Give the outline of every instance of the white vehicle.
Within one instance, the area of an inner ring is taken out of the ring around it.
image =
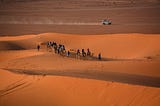
[[[104,19],[103,21],[102,19],[102,24],[105,25],[111,25],[111,21],[106,19]]]

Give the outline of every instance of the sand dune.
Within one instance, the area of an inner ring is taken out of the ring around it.
[[[86,48],[84,49],[90,48],[96,55],[98,51],[99,52],[102,52],[103,55],[108,57],[112,56],[119,57],[119,56],[129,57],[129,55],[132,57],[137,55],[141,56],[154,55],[158,55],[160,51],[159,50],[159,45],[158,47],[159,41],[158,43],[159,37],[159,35],[147,34],[148,35],[140,34],[122,34],[102,35],[91,35],[93,36],[87,35],[82,36],[78,35],[72,35],[53,33],[44,33],[46,34],[34,35],[26,36],[26,38],[23,36],[16,38],[18,37],[1,37],[0,40],[1,45],[2,45],[0,49],[10,48],[17,49],[34,49],[38,43],[42,43],[48,41],[56,41],[57,43],[61,43],[65,44],[68,49],[78,49]],[[14,39],[18,38],[17,39],[17,40]],[[67,39],[66,37],[67,35]]]
[[[159,39],[160,39],[159,35],[150,35],[134,34],[126,35],[128,34],[104,35],[81,36],[79,35],[69,35],[53,33],[44,33],[46,34],[42,34],[35,36],[34,35],[30,38],[29,39],[26,35],[26,39],[20,40],[15,40],[13,41],[14,37],[9,39],[12,41],[6,41],[7,42],[16,42],[17,45],[14,46],[16,48],[20,46],[26,49],[25,51],[21,50],[20,52],[17,51],[11,55],[9,54],[12,54],[4,51],[0,53],[5,58],[10,58],[7,56],[11,56],[17,53],[20,57],[24,57],[23,58],[10,61],[9,63],[12,63],[8,66],[5,62],[4,66],[2,65],[3,68],[7,68],[6,67],[10,69],[14,68],[19,69],[24,69],[21,67],[25,67],[29,69],[41,69],[47,70],[45,69],[62,70],[79,70],[79,66],[83,70],[88,70],[87,68],[95,70],[107,70],[119,72],[124,72],[138,74],[140,73],[144,75],[157,76],[159,76],[159,71],[158,73],[159,67],[158,68],[159,61],[159,57],[160,49],[158,45],[159,45]],[[84,48],[85,49],[90,48],[91,52],[93,52],[96,59],[98,53],[101,52],[102,54],[102,58],[105,58],[105,61],[84,61],[78,60],[74,58],[70,58],[58,56],[56,54],[52,53],[46,52],[46,46],[41,45],[41,49],[42,48],[40,53],[35,50],[28,50],[28,49],[32,49],[37,47],[35,46],[39,43],[47,42],[48,41],[56,41],[57,43],[64,44],[68,50],[73,49],[75,50]],[[4,44],[2,49],[1,50],[6,47],[7,49],[8,45]],[[33,67],[35,68],[32,67],[32,63],[37,66]],[[1,39],[5,41],[5,37]],[[18,67],[14,64],[18,63]],[[24,62],[28,63],[29,64],[24,64]],[[44,63],[48,61],[48,64]],[[14,49],[12,46],[13,46],[12,44],[11,48]],[[0,41],[0,43],[3,42],[4,41]],[[40,54],[42,55],[37,55],[35,54]],[[33,57],[28,57],[28,56],[32,56]],[[20,54],[24,54],[21,56]],[[116,67],[113,66],[116,65]]]
[[[158,106],[159,104],[159,88],[155,88],[142,86],[138,86],[118,83],[114,82],[102,81],[88,79],[74,78],[67,77],[51,76],[45,76],[47,77],[40,76],[16,75],[12,73],[8,72],[4,70],[0,70],[1,76],[11,77],[7,81],[6,78],[0,77],[1,79],[5,81],[6,82],[1,82],[1,85],[5,84],[5,86],[0,86],[1,90],[0,95],[1,100],[0,103],[2,105],[10,106],[8,105],[18,105],[18,106],[22,105],[26,106],[31,105],[29,106],[36,105],[41,105],[39,106],[45,105],[66,106],[70,106],[74,105],[79,106],[86,106],[90,105],[95,106],[102,105],[100,106],[113,105],[138,105],[153,106],[151,105]]]
[[[43,33],[45,34],[8,37],[0,37],[0,56],[1,54],[0,63],[0,70],[1,76],[0,89],[0,105],[7,105],[5,106],[14,105],[44,105],[67,106],[75,105],[78,106],[86,106],[91,105],[95,106],[99,105],[103,106],[110,105],[145,105],[152,106],[150,105],[159,106],[159,99],[160,75],[159,70],[160,58],[159,35],[149,34],[121,34],[99,35],[76,35],[52,33]],[[61,56],[52,52],[47,51],[46,46],[42,45],[39,53],[36,49],[37,44],[41,44],[49,41],[54,41],[60,44],[64,44],[67,50],[73,49],[75,50],[84,48],[86,50],[88,47],[94,53],[95,59],[79,59]],[[96,59],[99,52],[101,52],[104,60],[100,61]]]
[[[21,58],[23,58],[31,56],[40,55],[44,53],[42,52],[36,52],[36,50],[20,50],[22,51],[18,50],[19,51],[15,50],[17,51],[10,50],[6,51],[7,50],[3,51],[0,51],[1,59],[0,57],[0,62],[2,62],[16,59]]]
[[[0,106],[160,106],[160,43],[160,22],[159,15],[160,5],[160,0],[0,0]],[[71,53],[69,57],[64,55],[55,54],[52,49],[47,49],[45,44],[49,41],[53,41],[59,44],[65,44],[66,50],[70,50]],[[87,50],[88,47],[93,55],[90,57],[76,57],[75,51],[78,49],[83,49]],[[112,21],[112,25],[102,25],[102,19],[108,19]],[[100,52],[102,55],[102,59],[100,60],[96,57]],[[37,50],[38,43],[40,46],[40,51]]]

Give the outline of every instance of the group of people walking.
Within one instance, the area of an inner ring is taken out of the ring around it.
[[[47,42],[47,49],[52,49],[50,50],[54,49],[54,52],[58,54],[62,54],[66,53],[66,51],[65,46],[61,44],[57,44],[56,42]]]
[[[76,53],[77,56],[80,56],[82,54],[83,57],[90,56],[92,56],[90,51],[88,47],[87,52],[87,54],[83,48],[81,52],[80,52],[79,48]]]
[[[82,58],[89,57],[93,57],[93,52],[92,54],[89,48],[88,48],[86,52],[85,53],[85,49],[80,49],[82,50],[78,49],[76,51],[72,52],[71,50],[67,50],[67,52],[65,46],[62,44],[58,44],[55,42],[48,42],[46,43],[47,49],[47,50],[51,50],[55,52],[57,54],[58,54],[69,57],[72,55],[75,55],[76,58]],[[98,59],[101,60],[101,53],[98,54]],[[40,49],[40,45],[37,45],[38,52]]]

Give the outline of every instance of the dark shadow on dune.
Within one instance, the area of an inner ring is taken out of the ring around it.
[[[144,59],[133,59],[135,58],[131,59],[124,59],[120,58],[122,59],[118,58],[113,58],[103,57],[99,60],[98,57],[94,56],[84,56],[86,57],[81,56],[77,58],[76,52],[72,52],[69,54],[71,55],[66,58],[72,58],[80,60],[88,61],[144,61]],[[66,54],[64,53],[65,54],[61,54],[61,56],[66,57]]]
[[[144,59],[124,59],[112,58],[104,58],[106,57],[103,58],[99,61],[144,61]],[[95,58],[97,58],[96,56]]]
[[[83,60],[96,61],[143,61],[145,59],[123,59],[113,58],[109,58],[103,57],[101,60],[97,59],[99,58],[94,56],[89,58],[85,57],[81,60]]]
[[[34,75],[49,75],[62,76],[77,77],[82,78],[93,79],[107,81],[117,82],[131,84],[135,85],[139,85],[153,87],[158,87],[159,89],[160,85],[160,77],[155,77],[142,75],[130,74],[126,73],[112,72],[102,72],[94,70],[86,71],[80,70],[74,71],[70,70],[62,71],[58,71],[50,70],[46,71],[38,70],[31,70],[15,69],[4,69],[15,73],[23,74]]]
[[[23,48],[22,45],[19,45],[14,42],[6,41],[0,41],[0,50],[25,50],[24,46]]]

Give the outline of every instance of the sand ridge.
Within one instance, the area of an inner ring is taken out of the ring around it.
[[[159,93],[160,79],[159,66],[160,62],[159,57],[159,35],[149,34],[122,34],[86,35],[76,35],[53,33],[45,33],[37,35],[7,37],[0,37],[0,43],[4,45],[0,49],[0,72],[2,77],[0,77],[3,82],[0,82],[0,105],[32,105],[55,105],[66,106],[75,105],[79,106],[84,105],[88,106],[89,105],[96,106],[100,104],[103,106],[108,105],[118,105],[116,104],[125,105],[146,105],[150,106],[153,105],[158,106],[159,102]],[[102,54],[102,58],[107,59],[104,61],[95,60],[97,61],[79,59],[63,56],[47,51],[46,45],[42,45],[39,52],[36,48],[37,44],[42,44],[48,41],[54,41],[60,44],[64,44],[67,50],[74,49],[85,49],[90,48],[92,53],[93,51],[95,58],[100,51]],[[8,46],[7,42],[12,44]],[[22,48],[15,49],[20,46]],[[25,95],[25,99],[21,97]],[[5,80],[6,77],[10,79]],[[122,99],[126,97],[126,100]]]
[[[92,35],[94,36],[87,35],[85,36],[64,34],[52,33],[44,33],[46,34],[41,34],[36,37],[34,36],[31,38],[26,37],[26,39],[20,40],[15,41],[17,44],[22,46],[27,47],[26,50],[19,50],[14,53],[10,53],[7,51],[1,52],[1,55],[7,58],[12,61],[8,61],[0,66],[4,67],[2,68],[17,69],[34,69],[43,70],[41,69],[47,70],[45,69],[54,70],[79,70],[79,67],[81,67],[80,70],[96,70],[107,71],[105,70],[120,72],[125,72],[129,73],[146,75],[153,76],[159,76],[159,71],[158,73],[159,67],[158,68],[159,60],[159,36],[157,35],[130,34],[102,35]],[[60,56],[57,55],[52,52],[47,52],[46,47],[47,46],[43,45],[42,44],[40,52],[37,52],[37,50],[32,50],[32,48],[36,48],[36,44],[46,42],[48,41],[55,41],[60,44],[65,44],[67,50],[74,49],[76,49],[75,50],[84,48],[85,50],[89,47],[94,54],[95,58],[97,58],[97,55],[100,51],[102,54],[102,58],[106,59],[104,60],[106,61],[85,61],[73,58],[69,58]],[[24,54],[21,56],[17,56],[20,57],[16,59],[16,53],[20,53],[18,55]],[[22,44],[24,44],[24,42],[29,42],[31,43],[27,43],[27,46]],[[10,59],[9,55],[12,56],[13,54],[13,59]],[[1,61],[5,60],[2,57]],[[56,65],[56,67],[53,66]],[[113,66],[116,65],[116,67]],[[11,65],[6,65],[9,64]],[[135,68],[130,68],[133,67]]]

